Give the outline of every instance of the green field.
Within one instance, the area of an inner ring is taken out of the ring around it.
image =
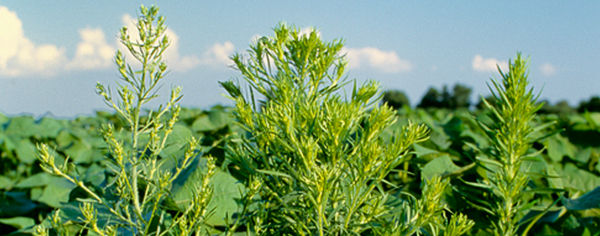
[[[109,170],[110,163],[105,156],[107,147],[99,131],[101,125],[110,122],[119,127],[123,125],[117,115],[100,112],[95,117],[81,117],[70,120],[47,118],[35,119],[29,116],[8,117],[1,116],[0,149],[2,175],[0,179],[2,198],[0,204],[1,232],[20,230],[27,232],[28,228],[45,220],[48,215],[56,208],[77,209],[77,200],[82,194],[74,184],[41,171],[36,155],[36,144],[42,142],[49,144],[56,152],[58,159],[63,160],[67,155],[76,166],[70,171],[77,172],[84,182],[100,187],[106,186],[112,175]],[[540,189],[537,193],[532,192],[539,200],[538,205],[550,208],[534,208],[528,212],[529,218],[540,212],[546,212],[542,218],[538,219],[532,230],[538,234],[556,234],[581,235],[585,233],[597,232],[600,221],[598,215],[600,187],[600,113],[574,114],[567,117],[552,115],[538,116],[536,123],[554,121],[556,125],[549,127],[546,133],[555,133],[534,142],[532,151],[542,151],[526,164],[531,175],[531,186]],[[483,230],[491,224],[484,212],[471,205],[486,198],[485,192],[467,183],[481,181],[484,168],[473,164],[480,155],[473,147],[485,148],[490,145],[476,121],[483,112],[414,109],[405,108],[397,112],[399,123],[405,123],[408,119],[426,124],[431,130],[431,139],[415,146],[407,165],[397,167],[386,179],[398,188],[387,187],[390,194],[405,191],[419,197],[423,179],[436,175],[441,175],[450,180],[451,184],[444,194],[444,200],[448,205],[447,212],[463,212],[472,219],[479,219],[471,233]],[[210,154],[218,158],[219,174],[213,181],[215,197],[211,206],[215,211],[208,222],[215,227],[224,226],[225,211],[230,216],[240,209],[235,199],[240,197],[238,191],[245,188],[234,177],[236,168],[225,161],[226,140],[211,148],[216,141],[226,139],[241,129],[235,124],[230,108],[216,107],[209,110],[183,109],[167,147],[160,157],[179,156],[182,143],[192,136],[201,138],[204,155]],[[77,222],[77,213],[64,210],[65,216]],[[398,127],[394,126],[388,132]]]
[[[139,40],[132,39],[126,28],[121,31],[121,41],[142,67],[134,68],[120,51],[114,60],[121,78],[114,91],[98,83],[97,92],[114,112],[97,112],[95,116],[63,119],[0,115],[0,232],[15,235],[400,235],[598,235],[600,231],[600,113],[552,110],[537,101],[537,95],[527,79],[529,60],[518,54],[489,86],[493,95],[471,111],[455,88],[454,100],[429,100],[429,104],[440,104],[453,109],[400,106],[395,109],[380,100],[382,96],[388,101],[375,80],[360,84],[345,77],[346,62],[342,53],[343,41],[324,42],[316,32],[302,34],[296,28],[281,24],[274,27],[274,35],[256,40],[245,55],[237,54],[231,58],[243,81],[222,81],[221,85],[235,103],[232,107],[216,106],[208,110],[188,109],[179,106],[181,88],[174,88],[159,108],[145,109],[148,102],[157,98],[157,91],[168,71],[161,54],[169,45],[164,24],[155,7],[141,7],[138,20]]]

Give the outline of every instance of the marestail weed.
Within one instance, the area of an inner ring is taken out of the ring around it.
[[[260,235],[354,235],[368,234],[387,235],[431,234],[442,232],[460,234],[466,232],[472,224],[463,215],[450,221],[444,219],[441,195],[448,181],[433,180],[421,199],[410,201],[405,210],[415,212],[408,217],[390,214],[389,195],[383,188],[385,178],[395,167],[408,160],[410,145],[428,140],[428,129],[423,125],[410,123],[399,130],[390,138],[384,138],[383,132],[397,120],[395,111],[387,105],[378,106],[378,83],[370,81],[358,86],[354,81],[350,97],[344,99],[342,88],[349,83],[344,75],[347,64],[341,52],[343,45],[341,40],[326,42],[322,41],[316,31],[303,35],[295,28],[281,24],[274,28],[274,36],[261,38],[251,45],[247,57],[237,54],[232,57],[235,69],[239,71],[247,86],[229,81],[221,83],[235,102],[235,113],[240,124],[247,132],[232,143],[228,155],[238,178],[245,182],[249,190],[241,201],[244,206],[229,232],[234,232],[236,227],[243,225],[252,233]]]
[[[549,124],[534,127],[533,123],[536,112],[543,105],[536,103],[537,99],[529,85],[527,69],[529,60],[522,59],[520,52],[514,61],[509,61],[508,73],[504,73],[499,69],[502,78],[500,81],[492,80],[493,87],[489,87],[494,98],[490,101],[483,100],[490,113],[491,124],[480,123],[481,127],[485,130],[492,145],[489,155],[494,159],[480,159],[484,166],[488,166],[490,170],[487,183],[496,199],[490,206],[489,212],[494,214],[496,220],[493,224],[493,234],[505,236],[518,234],[521,219],[532,205],[525,196],[529,189],[527,185],[530,178],[527,173],[527,167],[523,163],[537,154],[530,150],[534,141],[534,133],[548,126]]]
[[[178,209],[166,208],[165,202],[176,179],[198,156],[199,144],[197,140],[191,138],[183,157],[160,157],[179,114],[180,88],[172,89],[169,100],[155,111],[144,112],[143,106],[158,96],[157,91],[167,72],[167,66],[163,59],[163,55],[170,42],[166,35],[165,18],[158,15],[158,7],[141,7],[136,27],[139,34],[137,38],[130,35],[130,29],[122,28],[120,34],[120,41],[127,48],[133,59],[139,62],[141,68],[135,69],[126,62],[126,58],[119,50],[116,54],[115,60],[121,79],[116,98],[112,95],[111,90],[100,84],[97,85],[97,93],[103,97],[107,105],[115,110],[127,123],[127,130],[116,130],[110,123],[105,126],[103,133],[112,163],[110,167],[113,175],[110,179],[110,184],[103,187],[90,186],[70,170],[68,160],[58,165],[48,146],[43,144],[39,148],[39,157],[42,169],[52,174],[63,177],[76,185],[87,193],[88,198],[79,199],[79,214],[75,217],[64,216],[59,209],[50,217],[50,225],[39,225],[35,231],[41,235],[57,234],[62,235],[79,234],[86,232],[102,235],[181,235],[204,234],[208,229],[204,223],[209,211],[207,207],[212,192],[209,182],[215,170],[215,158],[208,157],[206,173],[194,184],[193,195],[190,201],[178,205]],[[163,168],[163,163],[170,158],[178,160],[175,168]],[[75,224],[75,233],[71,230]]]

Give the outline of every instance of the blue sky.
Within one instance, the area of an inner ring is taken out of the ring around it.
[[[97,81],[114,87],[118,77],[111,58],[119,47],[116,39],[119,28],[134,21],[140,4],[159,6],[169,28],[172,37],[177,39],[167,56],[171,72],[164,88],[182,85],[184,96],[182,106],[207,108],[216,104],[229,104],[217,82],[239,77],[236,71],[228,67],[228,58],[232,53],[245,51],[252,39],[258,35],[270,35],[273,27],[281,21],[302,28],[316,27],[325,40],[343,38],[350,65],[347,76],[363,81],[369,79],[380,81],[384,89],[400,89],[408,94],[414,106],[428,88],[461,83],[474,88],[473,101],[479,94],[488,95],[486,84],[490,77],[499,77],[494,69],[497,62],[504,68],[508,59],[514,57],[518,51],[530,57],[530,79],[542,97],[554,102],[565,99],[574,105],[591,96],[600,94],[600,3],[596,1],[303,1],[173,1],[166,2],[146,1],[54,1],[2,0],[0,4],[0,112],[13,115],[24,113],[38,115],[50,113],[60,117],[91,114],[96,110],[106,110],[101,98],[93,92]]]

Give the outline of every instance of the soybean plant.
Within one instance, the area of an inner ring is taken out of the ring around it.
[[[167,208],[165,203],[175,180],[198,156],[199,144],[197,140],[191,139],[182,157],[160,157],[179,114],[180,88],[172,89],[169,100],[155,111],[144,112],[142,107],[157,96],[157,89],[168,71],[163,56],[170,42],[166,35],[165,18],[158,15],[158,8],[141,6],[136,28],[139,33],[138,39],[133,39],[128,28],[121,28],[120,40],[134,59],[140,63],[141,69],[134,69],[126,62],[126,58],[121,51],[116,52],[115,60],[121,79],[117,97],[113,97],[110,90],[101,84],[97,84],[97,93],[103,97],[105,102],[119,114],[126,122],[128,130],[118,131],[109,123],[102,132],[110,154],[112,175],[108,185],[103,187],[90,186],[82,181],[81,177],[71,173],[67,160],[59,166],[48,146],[43,144],[39,147],[41,166],[47,172],[63,177],[76,185],[85,192],[88,197],[80,199],[79,216],[64,220],[59,208],[51,218],[51,226],[39,225],[36,233],[47,235],[52,232],[64,235],[70,234],[68,225],[79,226],[78,232],[93,232],[100,235],[181,235],[201,234],[205,232],[204,220],[209,212],[207,208],[212,192],[209,181],[215,170],[214,158],[208,157],[208,169],[202,177],[197,180],[193,190],[194,195],[189,202],[179,204],[177,209]],[[167,168],[163,166],[165,162],[176,158],[177,162],[174,168]]]
[[[410,123],[395,132],[390,139],[382,135],[397,119],[395,111],[387,105],[378,106],[378,83],[370,81],[358,86],[354,80],[349,97],[343,96],[343,87],[350,84],[344,75],[347,64],[342,53],[342,40],[323,42],[316,31],[302,35],[298,29],[281,24],[274,28],[274,36],[261,38],[251,45],[247,57],[237,54],[232,57],[235,67],[241,74],[245,84],[229,81],[221,83],[235,103],[235,113],[240,124],[247,132],[232,142],[228,155],[239,178],[248,186],[248,192],[241,201],[244,205],[229,233],[242,224],[252,233],[270,235],[348,235],[375,234],[391,222],[390,207],[387,203],[390,196],[383,189],[386,176],[396,167],[407,160],[411,145],[428,140],[428,129],[423,125]],[[422,217],[417,215],[400,223],[404,226]],[[432,223],[423,218],[422,226]],[[434,205],[440,202],[432,202],[422,205]]]

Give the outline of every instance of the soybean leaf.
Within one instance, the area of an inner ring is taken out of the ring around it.
[[[567,209],[572,210],[584,210],[596,208],[600,208],[600,187],[596,187],[595,189],[587,193],[576,199],[564,199],[563,204]]]
[[[5,133],[8,135],[18,137],[30,137],[35,135],[38,131],[38,127],[35,123],[35,120],[30,116],[22,116],[18,117],[15,117],[10,120],[5,129]]]
[[[193,123],[191,127],[193,131],[198,132],[204,132],[211,131],[217,129],[217,128],[211,121],[208,115],[204,114],[200,116],[193,122]]]
[[[84,218],[80,208],[81,202],[77,201],[73,201],[65,204],[61,207],[61,217],[65,221],[82,222],[83,217]],[[103,228],[109,225],[118,224],[126,224],[114,216],[106,206],[99,204],[95,204],[94,206],[97,211],[98,227]],[[132,234],[124,234],[127,235],[134,235]]]
[[[28,164],[32,164],[36,159],[36,155],[37,155],[36,151],[36,147],[27,139],[22,139],[17,143],[17,147],[15,151],[16,151],[17,157],[21,162]]]
[[[26,214],[30,212],[36,208],[37,204],[32,201],[27,197],[26,193],[20,192],[0,192],[0,217],[6,217],[21,216]]]
[[[228,112],[224,109],[220,107],[215,107],[210,111],[209,111],[208,115],[211,122],[216,128],[221,128],[233,122],[234,118],[233,119],[232,113]]]
[[[414,144],[413,147],[414,147],[414,151],[413,151],[418,158],[427,159],[429,159],[431,155],[432,156],[439,154],[439,152],[435,150],[424,146],[419,144]]]
[[[64,150],[65,154],[72,160],[74,161],[72,162],[78,164],[81,163],[90,163],[95,159],[94,156],[95,156],[93,150],[92,151],[92,146],[83,140],[79,139],[73,140],[73,143],[69,147]]]
[[[0,133],[0,144],[3,152],[9,152],[15,150],[17,145],[9,136],[4,133]]]
[[[14,183],[11,179],[5,176],[0,176],[0,189],[9,189],[13,187]]]
[[[555,162],[560,162],[564,156],[567,156],[572,158],[574,157],[575,149],[574,145],[570,143],[567,139],[559,135],[556,136],[549,139],[548,140],[546,146],[548,149],[548,156]]]
[[[600,177],[597,176],[589,172],[580,169],[571,163],[567,163],[562,171],[562,174],[565,186],[569,191],[587,192],[592,190],[598,186],[600,186]]]
[[[43,117],[45,118],[40,119],[37,123],[39,127],[37,135],[38,135],[43,138],[55,138],[64,127],[64,121],[60,121],[52,118],[47,117]]]
[[[211,209],[215,209],[214,214],[211,215],[207,221],[207,223],[214,225],[225,225],[226,222],[232,222],[230,217],[238,212],[238,207],[237,200],[241,198],[240,191],[241,189],[243,193],[244,186],[229,174],[219,170],[217,171],[211,180],[213,189],[213,195],[208,207]]]
[[[213,189],[213,195],[208,207],[209,210],[213,210],[213,214],[207,219],[207,223],[214,225],[219,225],[223,226],[227,221],[232,223],[231,218],[225,219],[237,213],[238,207],[236,200],[241,198],[239,191],[244,189],[243,185],[229,174],[217,169],[214,175],[211,179],[211,186]],[[206,170],[206,159],[197,157],[194,161],[176,180],[171,191],[172,202],[176,205],[179,210],[183,209],[193,196],[194,185],[199,181]]]
[[[40,172],[20,181],[19,183],[14,186],[17,188],[28,188],[45,186],[51,182],[59,180],[61,178],[53,176],[45,172]]]
[[[27,217],[14,217],[10,218],[6,218],[0,219],[0,223],[11,226],[18,229],[27,228],[25,227],[33,226],[35,223],[34,219]]]
[[[0,114],[0,129],[3,129],[5,123],[7,123],[10,119],[5,115],[1,113]]]
[[[589,160],[592,155],[592,148],[589,147],[582,150],[581,150],[574,156],[574,160],[581,163],[588,163]]]
[[[176,154],[181,154],[185,151],[183,147],[185,146],[193,135],[192,131],[187,127],[183,125],[179,124],[174,124],[172,133],[169,136],[166,143],[165,148],[161,151],[161,156],[167,158],[171,158],[175,156],[183,156]]]
[[[70,193],[76,186],[72,183],[65,179],[61,178],[54,181],[52,181],[45,187],[43,192],[38,201],[46,204],[52,207],[57,208],[61,207],[64,203],[68,202]]]
[[[452,161],[450,157],[446,155],[444,155],[433,160],[426,164],[421,170],[421,175],[422,179],[426,180],[430,179],[435,176],[439,176],[452,173],[460,169],[460,167],[456,166]]]

